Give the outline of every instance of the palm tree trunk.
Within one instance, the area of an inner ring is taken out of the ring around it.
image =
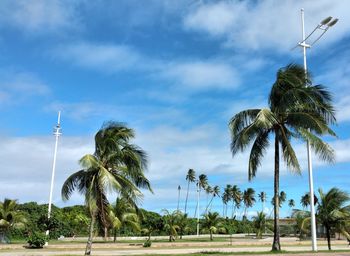
[[[212,196],[212,197],[206,208],[206,213],[208,213],[209,206],[210,206],[214,198],[214,196]]]
[[[280,237],[279,216],[279,149],[278,134],[275,134],[275,165],[274,186],[274,237],[272,247],[272,251],[279,251],[281,250],[280,241]]]
[[[210,232],[210,240],[213,241],[213,237],[211,229]]]
[[[117,231],[118,230],[114,229],[114,239],[113,240],[115,244],[117,236]]]
[[[92,245],[93,234],[94,230],[95,218],[95,213],[93,213],[91,217],[91,219],[89,231],[89,235],[86,247],[85,254],[86,255],[91,255]]]
[[[331,250],[331,240],[330,229],[327,225],[326,227],[326,233],[327,239],[328,249]]]
[[[234,204],[235,206],[234,201],[233,199],[232,206],[231,219],[233,219],[234,215]]]
[[[187,212],[187,204],[188,200],[189,190],[190,181],[188,181],[188,185],[187,190],[185,204],[185,215]]]

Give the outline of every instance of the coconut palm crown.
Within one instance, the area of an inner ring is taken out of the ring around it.
[[[152,191],[150,183],[143,173],[147,167],[147,158],[146,154],[142,149],[135,145],[129,142],[135,137],[134,131],[124,124],[116,122],[106,122],[95,136],[95,153],[83,156],[80,160],[80,164],[82,169],[68,177],[62,187],[61,195],[64,200],[68,200],[75,189],[85,196],[85,202],[91,214],[90,233],[88,242],[85,254],[91,254],[92,235],[94,227],[95,220],[97,220],[99,227],[103,228],[106,238],[108,229],[112,226],[109,216],[109,204],[107,197],[107,192],[115,192],[123,198],[127,198],[131,202],[138,203],[142,198],[142,192],[138,189],[143,188]]]
[[[321,85],[312,85],[310,74],[306,74],[304,70],[301,66],[291,64],[279,70],[269,96],[268,107],[261,109],[252,109],[244,110],[234,115],[229,122],[229,126],[231,133],[231,151],[233,156],[239,152],[243,152],[252,144],[250,152],[248,167],[248,179],[250,180],[254,178],[265,154],[270,144],[269,139],[274,135],[274,196],[275,200],[274,207],[274,241],[272,246],[272,250],[277,251],[281,250],[279,236],[279,207],[278,196],[279,194],[280,152],[289,170],[296,173],[300,173],[301,169],[295,152],[291,144],[292,138],[308,141],[316,154],[324,161],[334,162],[334,153],[331,147],[322,140],[320,136],[328,134],[335,136],[335,134],[328,126],[336,122],[334,108],[332,104],[332,98],[329,92]]]

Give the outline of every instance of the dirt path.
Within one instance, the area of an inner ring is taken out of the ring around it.
[[[216,248],[204,248],[185,248],[163,249],[148,248],[132,249],[119,249],[113,248],[107,249],[97,248],[93,248],[93,255],[117,256],[124,255],[145,255],[143,254],[153,255],[164,254],[162,255],[171,254],[178,254],[199,253],[204,251],[219,252],[233,252],[237,253],[256,252],[267,252],[271,249],[268,247],[238,247]],[[16,250],[0,251],[0,255],[13,256],[37,256],[70,255],[83,255],[85,251],[78,247],[77,250],[70,248],[65,248],[53,250],[46,248],[47,249],[35,250],[26,249]],[[333,253],[320,253],[314,254],[310,253],[298,254],[277,254],[280,255],[286,255],[290,256],[295,255],[325,255],[350,256],[350,252],[335,252]],[[282,249],[288,251],[306,251],[310,249],[310,247],[300,246],[287,246]],[[332,247],[335,250],[347,250],[350,248],[345,245],[337,245]],[[327,250],[326,246],[319,246],[319,250]],[[259,256],[263,256],[260,253]]]

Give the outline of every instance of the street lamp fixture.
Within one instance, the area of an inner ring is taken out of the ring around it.
[[[327,32],[329,28],[333,26],[338,22],[337,18],[334,19],[330,16],[322,20],[309,35],[305,37],[304,14],[304,9],[301,9],[302,36],[302,41],[295,47],[293,49],[299,46],[303,48],[303,55],[305,75],[307,72],[306,49],[312,46]],[[312,251],[317,251],[317,242],[315,211],[314,198],[313,175],[312,164],[311,149],[309,140],[307,140],[307,144],[308,166],[309,184],[310,196],[310,201],[311,223],[312,245]],[[318,29],[323,31],[312,43],[308,44],[307,41]]]

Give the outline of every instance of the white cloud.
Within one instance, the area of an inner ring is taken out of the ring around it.
[[[14,72],[10,70],[0,70],[0,94],[1,104],[15,104],[20,103],[29,98],[33,96],[43,96],[49,94],[50,90],[48,86],[43,82],[34,74],[26,72]]]
[[[267,0],[258,2],[248,1],[223,1],[201,5],[187,14],[184,19],[184,27],[188,30],[195,30],[207,33],[211,36],[215,37],[219,36],[225,38],[225,45],[249,50],[254,49],[268,48],[277,51],[288,52],[300,39],[301,32],[300,23],[300,8],[305,7],[306,32],[310,32],[324,18],[330,16],[338,17],[341,21],[327,33],[333,33],[327,39],[319,43],[323,44],[336,41],[349,34],[350,18],[347,11],[350,7],[349,2],[345,0],[331,2],[327,0],[315,1],[283,1]]]
[[[231,66],[227,64],[223,63],[210,62],[198,61],[194,61],[192,62],[180,62],[170,66],[170,67],[163,71],[163,75],[170,79],[174,79],[183,85],[188,86],[194,89],[219,88],[234,88],[239,86],[240,82],[240,78],[238,74],[235,69]]]
[[[86,42],[81,42],[69,45],[65,45],[55,49],[51,54],[55,57],[70,62],[77,66],[81,67],[109,73],[126,72],[133,72],[137,71],[146,72],[156,79],[165,79],[170,81],[185,88],[190,88],[195,90],[199,90],[211,88],[234,88],[238,86],[240,82],[240,78],[238,73],[234,67],[227,62],[216,60],[192,60],[188,61],[184,60],[162,60],[146,56],[140,53],[135,49],[127,45],[105,44],[97,44]]]

